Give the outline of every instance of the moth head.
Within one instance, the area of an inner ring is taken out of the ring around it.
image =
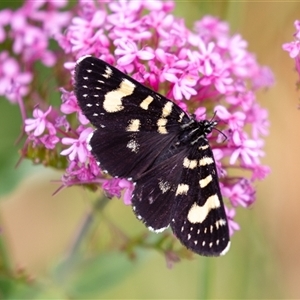
[[[216,120],[211,121],[207,120],[203,120],[205,121],[202,121],[203,131],[205,135],[206,135],[212,132],[212,131],[218,123]]]

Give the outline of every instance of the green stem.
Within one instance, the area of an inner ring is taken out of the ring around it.
[[[199,295],[198,299],[211,299],[212,297],[211,292],[213,276],[213,263],[212,258],[202,258],[200,264],[201,262],[200,275],[200,282],[202,283],[200,286]]]
[[[68,275],[72,270],[75,266],[78,259],[79,254],[81,246],[86,238],[95,218],[95,213],[99,210],[103,210],[106,205],[110,200],[103,196],[97,200],[92,208],[85,214],[72,243],[70,247],[66,257],[60,265],[59,277],[58,280],[62,282],[67,279]]]
[[[70,247],[70,249],[68,253],[67,260],[70,259],[72,260],[72,257],[76,256],[79,251],[80,247],[80,246],[85,238],[92,224],[93,224],[94,218],[96,211],[101,210],[99,211],[103,210],[106,205],[109,201],[109,199],[105,197],[100,197],[95,203],[93,207],[88,211],[84,217],[76,235]]]

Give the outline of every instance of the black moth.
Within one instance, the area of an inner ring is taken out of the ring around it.
[[[132,206],[135,214],[151,231],[161,232],[170,225],[175,235],[185,247],[199,254],[207,256],[217,256],[225,254],[230,246],[228,224],[223,203],[213,154],[206,137],[216,125],[217,121],[197,121],[173,102],[163,96],[144,86],[107,63],[92,56],[85,56],[77,61],[75,73],[75,91],[78,102],[84,114],[96,129],[90,140],[91,151],[99,163],[102,170],[107,171],[110,175],[131,180],[134,184],[134,191],[132,197]]]

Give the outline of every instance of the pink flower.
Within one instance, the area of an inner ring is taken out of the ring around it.
[[[216,52],[214,52],[215,46],[214,42],[210,42],[206,45],[200,38],[199,43],[199,52],[198,59],[200,64],[201,70],[200,68],[201,72],[202,73],[206,76],[208,76],[212,75],[213,71],[214,71],[215,67],[220,67],[222,63],[221,60],[220,54]]]
[[[236,130],[235,132],[234,130],[232,137],[232,141],[235,147],[235,148],[232,153],[230,159],[230,163],[231,165],[235,164],[236,161],[239,157],[243,163],[248,166],[254,163],[255,163],[257,157],[260,156],[259,145],[257,141],[246,138],[246,134],[242,134],[242,133]]]
[[[99,183],[94,179],[98,176],[99,172],[99,168],[94,166],[96,165],[96,164],[92,156],[90,159],[88,163],[83,164],[79,164],[77,160],[70,161],[65,173],[62,177],[61,180],[65,187],[66,186],[70,186],[78,184],[89,183],[89,184],[94,183]]]
[[[121,39],[115,41],[116,48],[115,53],[117,56],[121,56],[122,57],[117,60],[118,65],[123,66],[130,65],[133,61],[137,59],[144,60],[150,60],[154,58],[154,54],[151,48],[147,47],[146,46],[143,50],[139,50],[135,42],[131,40],[127,39]]]
[[[236,215],[236,210],[233,208],[229,209],[225,207],[225,211],[226,213],[229,226],[229,232],[230,236],[232,236],[234,232],[240,230],[240,226],[234,221],[235,213]]]
[[[265,179],[266,176],[270,174],[271,170],[270,167],[257,164],[259,165],[253,165],[252,167],[253,171],[251,179],[252,181],[256,180],[260,180]]]
[[[70,46],[68,52],[71,51],[77,54],[77,58],[87,53],[91,53],[98,49],[98,51],[102,49],[103,51],[107,52],[107,48],[109,45],[109,41],[107,37],[103,33],[101,28],[105,21],[106,15],[104,11],[95,12],[91,19],[87,20],[81,17],[74,17],[70,26],[68,29],[66,39],[64,43]],[[61,36],[60,40],[62,43],[63,39]]]
[[[102,185],[103,190],[105,191],[107,196],[110,198],[114,197],[115,196],[120,198],[122,189],[119,185],[120,179],[116,178],[112,178],[114,179],[104,180],[104,181]]]
[[[47,50],[48,44],[48,38],[39,27],[33,26],[28,22],[28,18],[30,14],[30,11],[27,11],[25,7],[21,9],[14,14],[11,21],[11,25],[13,30],[14,43],[13,44],[13,51],[17,54],[21,54],[26,62],[32,63],[33,61],[40,60],[47,66],[53,66],[55,62],[55,57],[51,50]]]
[[[1,64],[0,73],[0,95],[5,96],[12,102],[16,102],[19,96],[22,97],[28,94],[29,90],[28,86],[30,83],[33,75],[29,72],[25,72],[21,71],[21,67],[15,58],[9,56],[9,53],[5,51],[0,52],[0,66]]]
[[[166,73],[165,75],[164,73],[164,78],[170,82],[174,83],[172,90],[172,93],[175,100],[181,100],[185,98],[185,99],[189,100],[192,96],[197,94],[196,90],[193,88],[196,84],[197,82],[196,78],[192,75],[186,74],[187,75],[182,74],[179,78],[174,74],[170,73]]]
[[[35,108],[33,112],[33,117],[35,118],[30,118],[25,120],[25,131],[28,133],[34,130],[33,135],[35,136],[39,136],[43,134],[46,128],[47,128],[50,134],[53,135],[56,133],[56,130],[51,122],[47,121],[47,117],[53,108],[50,106],[46,112],[44,112],[38,108]]]
[[[121,179],[118,184],[119,184],[120,188],[125,189],[125,192],[123,197],[124,199],[124,204],[127,205],[131,205],[131,203],[132,193],[134,189],[134,185],[130,181],[123,179]]]
[[[132,183],[132,182],[129,181],[125,179],[113,178],[114,179],[105,180],[102,185],[102,187],[105,191],[109,197],[111,197],[115,196],[120,197],[121,195],[122,190],[125,190],[123,198],[125,206],[126,205],[131,205],[131,198],[134,187]]]
[[[219,118],[227,123],[230,129],[235,130],[242,128],[244,125],[244,124],[246,117],[245,113],[238,111],[235,112],[231,114],[226,108],[226,107],[219,105],[218,104],[215,108],[216,113]]]
[[[47,134],[43,136],[40,139],[40,141],[44,144],[47,149],[54,149],[56,145],[60,140],[56,135],[51,135]]]
[[[248,122],[252,124],[253,124],[252,129],[252,135],[254,139],[257,139],[261,136],[267,136],[269,132],[268,128],[270,126],[268,118],[268,111],[260,107],[259,103],[254,103],[247,113],[246,117]]]
[[[195,29],[199,36],[201,33],[201,37],[206,41],[213,39],[222,39],[229,36],[229,27],[228,23],[224,22],[213,16],[207,15],[200,20],[195,22]]]
[[[61,105],[60,110],[65,114],[69,114],[76,113],[78,114],[78,118],[81,124],[84,125],[88,124],[89,122],[85,116],[83,114],[79,106],[75,95],[73,91],[71,92],[69,92],[62,88],[61,90],[62,94],[61,98],[63,103]]]
[[[288,51],[291,58],[294,58],[298,56],[300,51],[300,41],[296,40],[298,41],[289,42],[291,43],[286,43],[282,45],[283,50]]]
[[[0,43],[2,43],[6,38],[6,33],[4,27],[9,24],[12,15],[12,11],[8,9],[3,9],[5,10],[0,11]]]
[[[300,22],[299,20],[295,20],[294,25],[294,26],[296,29],[296,31],[294,35],[295,38],[300,39]]]
[[[62,140],[62,144],[67,145],[71,145],[70,147],[60,152],[61,155],[68,155],[70,160],[73,161],[77,158],[80,160],[78,161],[82,163],[86,162],[89,156],[90,155],[88,150],[87,149],[87,137],[88,137],[90,133],[92,133],[93,129],[89,127],[89,128],[84,129],[80,134],[78,139],[70,138],[63,138]]]
[[[297,72],[300,78],[300,54],[299,56],[300,48],[300,21],[298,20],[297,19],[294,23],[294,25],[296,29],[296,31],[294,35],[295,40],[291,42],[287,43],[284,43],[282,46],[283,50],[289,52],[290,57],[294,59],[295,59],[295,67]],[[298,80],[298,84],[299,82],[300,80]]]
[[[246,207],[252,204],[254,199],[253,196],[253,192],[249,194],[249,184],[245,185],[244,179],[240,181],[233,185],[225,187],[222,190],[223,196],[228,198],[231,202],[234,207],[240,206],[245,207]]]

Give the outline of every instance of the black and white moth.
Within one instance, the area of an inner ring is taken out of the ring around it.
[[[85,56],[77,61],[75,72],[75,93],[80,107],[85,115],[96,129],[93,133],[89,142],[91,150],[102,170],[107,171],[110,175],[131,180],[134,184],[134,189],[132,197],[132,207],[137,217],[151,230],[155,232],[160,232],[170,226],[176,236],[185,247],[201,255],[210,256],[217,256],[225,254],[230,246],[228,225],[221,193],[213,154],[206,137],[216,125],[217,121],[196,121],[194,117],[189,115],[173,102],[161,95],[146,87],[109,64],[92,56]]]

